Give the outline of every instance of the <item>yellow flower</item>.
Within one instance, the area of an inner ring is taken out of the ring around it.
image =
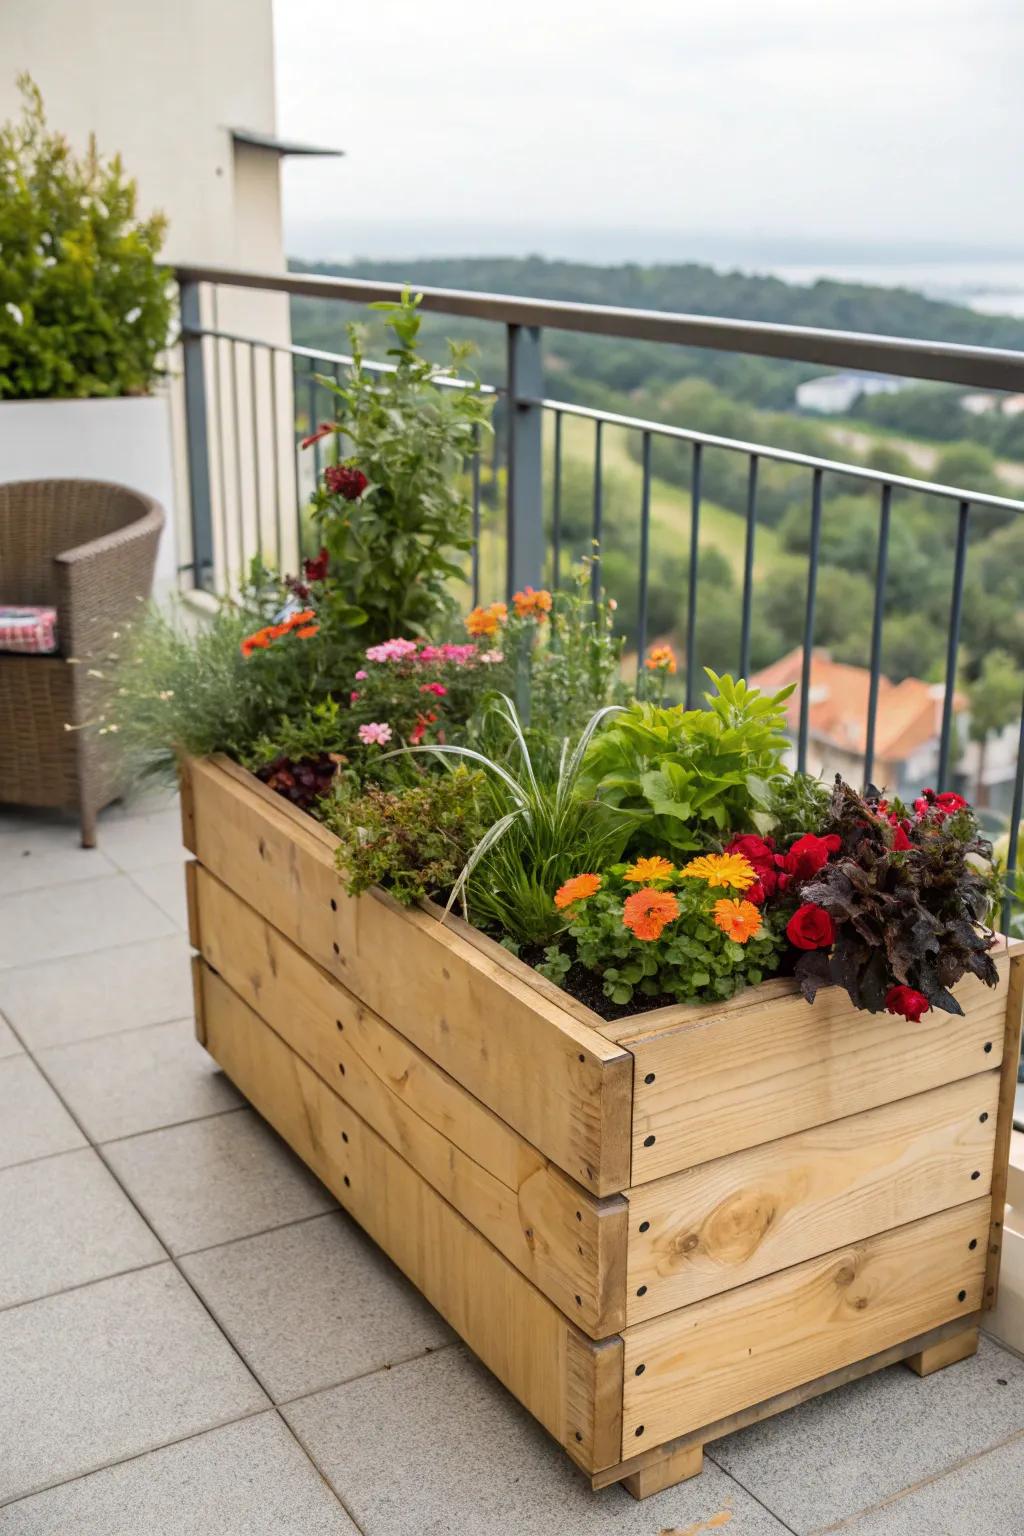
[[[732,853],[698,856],[680,870],[681,877],[702,879],[711,887],[729,887],[742,891],[754,884],[757,877],[752,864],[742,855]]]
[[[715,901],[713,912],[713,919],[716,925],[735,942],[743,944],[759,932],[762,920],[760,911],[752,902],[734,898]]]
[[[626,881],[639,885],[652,885],[658,882],[671,879],[675,872],[673,864],[667,859],[661,856],[648,856],[639,858],[626,869],[624,877]]]

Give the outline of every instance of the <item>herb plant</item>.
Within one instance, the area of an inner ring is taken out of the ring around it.
[[[705,695],[707,709],[664,708],[650,703],[635,703],[594,740],[587,752],[581,779],[600,801],[631,813],[635,826],[630,848],[664,850],[674,854],[712,846],[727,832],[754,830],[765,834],[775,826],[771,782],[784,774],[783,755],[789,742],[782,733],[784,717],[782,705],[792,690],[790,686],[769,697],[728,676],[707,672],[718,692]]]
[[[162,215],[140,219],[136,212],[136,184],[126,176],[119,158],[103,159],[92,139],[84,156],[76,155],[63,137],[48,128],[40,92],[27,74],[18,79],[23,102],[21,119],[0,126],[0,398],[71,398],[146,394],[158,375],[158,356],[168,343],[173,311],[169,272],[156,262],[166,231]]]

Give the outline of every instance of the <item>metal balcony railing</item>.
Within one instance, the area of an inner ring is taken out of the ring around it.
[[[591,538],[599,548],[605,534],[603,447],[607,429],[621,429],[639,438],[640,496],[636,558],[638,663],[647,644],[653,443],[658,439],[690,444],[685,697],[692,705],[699,687],[695,640],[700,598],[698,565],[705,456],[712,450],[739,455],[747,463],[739,643],[734,664],[740,674],[750,673],[758,531],[758,476],[762,464],[783,464],[806,472],[809,535],[796,753],[797,767],[807,767],[812,657],[815,643],[824,486],[833,478],[870,485],[879,498],[863,777],[870,782],[875,765],[890,533],[900,494],[925,495],[956,518],[940,728],[935,777],[938,789],[951,784],[955,700],[972,520],[986,509],[1020,514],[1024,502],[607,411],[547,397],[543,386],[543,332],[555,330],[727,351],[1024,394],[1024,352],[704,317],[423,288],[422,310],[502,325],[506,335],[504,381],[491,389],[500,399],[492,468],[504,465],[505,584],[509,593],[525,585],[561,584],[563,547],[562,512],[564,422],[572,417],[594,423]],[[219,328],[214,313],[203,323],[204,295],[239,289],[362,305],[401,297],[397,284],[184,266],[179,268],[191,516],[191,574],[196,587],[218,590],[261,547],[278,561],[304,550],[303,507],[320,464],[318,444],[308,468],[298,452],[298,413],[314,425],[326,400],[316,374],[341,376],[349,357]],[[1019,826],[1024,799],[1024,708],[1008,825]],[[1010,924],[1017,860],[1015,839],[1011,838],[1004,925]],[[474,533],[481,534],[481,467],[473,464]],[[478,542],[471,573],[474,603],[482,596]],[[545,505],[545,442],[550,447],[549,506]],[[246,519],[245,497],[255,498],[256,516]],[[294,462],[283,466],[281,443]]]

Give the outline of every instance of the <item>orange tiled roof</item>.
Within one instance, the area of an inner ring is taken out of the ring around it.
[[[815,649],[811,662],[809,735],[855,754],[865,751],[870,672],[865,668],[833,661],[828,651]],[[883,675],[879,680],[875,746],[877,759],[900,762],[939,735],[944,688],[910,676],[896,685]],[[798,647],[751,678],[752,684],[770,693],[794,681],[798,685],[786,705],[789,727],[795,735],[799,722],[802,648]],[[954,697],[954,711],[962,711],[968,702],[959,692]]]

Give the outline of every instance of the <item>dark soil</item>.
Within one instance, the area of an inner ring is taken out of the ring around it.
[[[572,965],[559,985],[574,998],[592,1010],[609,1023],[633,1015],[676,1004],[678,1000],[670,995],[646,996],[638,991],[628,1005],[615,1004],[604,994],[602,978],[577,962]],[[534,969],[543,961],[544,953],[542,947],[523,947],[519,957]]]

